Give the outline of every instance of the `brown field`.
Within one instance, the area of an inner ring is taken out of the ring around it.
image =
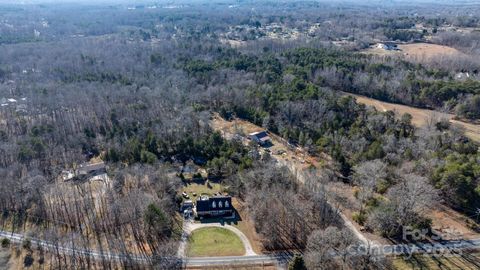
[[[480,142],[480,125],[465,122],[454,119],[455,115],[447,113],[444,113],[432,110],[416,108],[404,105],[396,104],[385,102],[362,96],[352,94],[348,94],[356,98],[357,102],[370,106],[374,107],[380,111],[393,111],[399,116],[408,113],[413,116],[412,122],[415,126],[420,127],[424,127],[429,125],[434,120],[444,119],[448,119],[452,124],[454,126],[463,130],[464,130],[466,136],[470,138],[475,141]]]
[[[465,56],[464,52],[461,52],[454,48],[446,46],[434,44],[424,43],[416,43],[412,44],[405,44],[399,45],[401,52],[408,58],[429,58],[445,56]]]
[[[469,58],[466,54],[454,48],[446,46],[434,44],[426,43],[413,43],[411,44],[399,44],[398,47],[401,50],[395,51],[389,51],[382,49],[374,47],[368,49],[363,52],[364,53],[382,56],[398,56],[402,57],[406,60],[414,62],[427,62],[433,60],[437,61],[438,59],[447,58],[445,59],[456,58]]]

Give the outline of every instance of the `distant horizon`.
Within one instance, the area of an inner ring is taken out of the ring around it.
[[[121,4],[130,5],[153,4],[184,4],[193,3],[193,4],[205,2],[210,3],[236,3],[240,4],[245,3],[251,4],[253,2],[279,2],[283,3],[288,2],[306,2],[302,0],[284,0],[280,1],[270,0],[225,0],[99,0],[101,1],[93,0],[0,0],[0,4],[26,5],[45,4],[59,4],[63,3],[74,4],[76,3],[81,4]],[[450,0],[313,0],[309,2],[329,3],[376,4],[389,4],[393,5],[398,4],[413,4],[417,3],[424,4],[440,4],[455,5],[476,4],[480,4],[480,0],[462,0],[458,1]]]

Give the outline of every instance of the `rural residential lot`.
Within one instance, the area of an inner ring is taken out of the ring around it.
[[[179,0],[173,1],[8,0],[0,2],[0,269],[430,269],[480,269],[480,4],[473,1],[422,0],[404,1],[329,1]]]

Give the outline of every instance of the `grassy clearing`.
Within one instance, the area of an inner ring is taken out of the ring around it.
[[[431,60],[435,58],[446,57],[450,57],[463,58],[468,57],[466,54],[454,48],[446,46],[434,44],[426,43],[413,43],[411,44],[399,44],[398,46],[399,50],[395,51],[391,51],[378,48],[374,47],[364,50],[363,53],[368,54],[383,56],[397,56],[409,61],[417,63],[427,63]]]
[[[480,253],[465,253],[461,255],[456,255],[431,256],[417,255],[410,258],[398,257],[393,260],[393,264],[397,270],[402,270],[412,269],[439,270],[446,270],[444,269],[453,270],[461,270],[480,269]]]
[[[196,198],[197,197],[203,194],[211,196],[216,193],[218,193],[222,191],[222,186],[219,184],[210,182],[209,184],[205,183],[193,183],[193,182],[185,185],[182,192],[186,192],[190,197],[190,198],[194,199],[193,193],[197,194]]]
[[[229,230],[222,228],[200,228],[200,229],[193,231],[189,239],[187,251],[187,255],[190,257],[198,257],[221,256],[239,256],[245,254],[245,249],[239,237]]]

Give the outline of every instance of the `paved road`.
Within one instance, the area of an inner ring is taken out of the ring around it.
[[[102,259],[122,261],[133,260],[142,263],[149,263],[152,258],[148,257],[130,254],[118,254],[107,252],[102,252],[94,250],[89,250],[74,248],[68,245],[56,245],[53,243],[38,239],[24,236],[25,235],[10,232],[0,231],[0,238],[8,238],[13,243],[21,244],[26,239],[30,240],[33,246],[41,246],[46,250],[67,255],[87,255],[92,258],[100,260]],[[242,256],[216,257],[188,258],[184,258],[180,261],[185,264],[191,266],[223,265],[239,263],[240,264],[268,264],[277,263],[281,261],[288,261],[286,255],[280,254],[272,256],[264,255],[256,255],[251,248],[250,243],[245,247],[250,246],[251,251],[247,252],[254,255]]]
[[[265,255],[243,256],[217,257],[199,258],[186,258],[185,263],[189,266],[202,266],[225,265],[237,264],[250,265],[258,265],[285,264],[289,261],[290,255]]]
[[[40,246],[49,251],[58,252],[67,255],[87,255],[93,258],[97,259],[120,260],[125,260],[129,259],[137,261],[149,261],[150,258],[145,257],[137,255],[127,254],[117,254],[108,252],[77,248],[70,245],[55,244],[55,243],[35,238],[25,236],[21,234],[14,233],[2,231],[0,231],[0,238],[8,238],[11,242],[19,244],[23,243],[23,241],[27,239],[31,242],[32,246]]]
[[[356,248],[349,249],[350,254],[354,256],[366,253],[379,256],[392,255],[405,255],[423,253],[460,253],[464,250],[480,249],[480,239],[472,240],[459,240],[445,241],[433,244],[425,243],[397,245],[373,245],[369,247],[364,245]],[[133,260],[142,263],[147,263],[151,261],[151,257],[147,257],[129,254],[118,254],[93,250],[77,249],[67,245],[56,245],[53,243],[38,239],[26,237],[20,234],[0,231],[0,238],[8,238],[15,243],[21,243],[27,238],[31,241],[33,245],[39,245],[48,250],[57,252],[68,255],[87,255],[95,259],[122,260]],[[284,263],[290,258],[291,254],[285,253],[278,253],[274,255],[259,255],[220,257],[190,258],[181,259],[183,263],[189,266],[226,265],[235,263],[242,264],[261,264]]]

